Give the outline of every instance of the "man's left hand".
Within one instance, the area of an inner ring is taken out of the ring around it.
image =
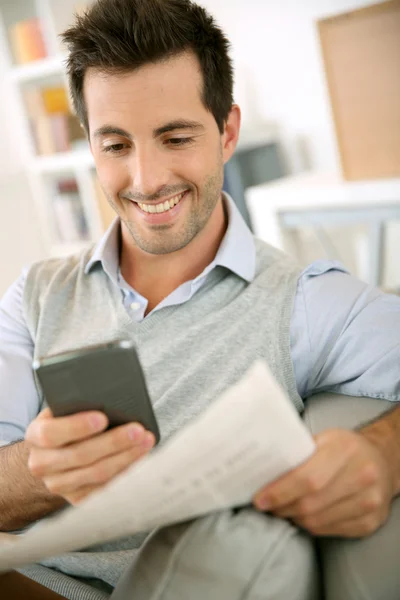
[[[339,429],[331,429],[315,435],[316,451],[309,460],[259,491],[253,501],[256,507],[261,510],[266,510],[278,517],[288,518],[314,535],[323,536],[359,537],[371,534],[383,524],[388,517],[391,501],[395,493],[395,481],[390,465],[390,459],[382,449],[361,432],[356,432]]]

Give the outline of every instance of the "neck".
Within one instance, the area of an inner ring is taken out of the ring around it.
[[[180,285],[197,277],[214,258],[225,234],[227,225],[222,196],[204,229],[185,247],[175,252],[163,255],[157,255],[146,253],[136,245],[126,227],[122,223],[121,234],[121,251],[120,262],[121,272],[124,278],[134,289],[148,300],[147,313],[151,310]]]

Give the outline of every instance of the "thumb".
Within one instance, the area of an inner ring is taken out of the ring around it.
[[[53,418],[53,416],[52,412],[50,408],[46,407],[46,408],[42,410],[28,426],[25,432],[24,441],[29,450],[31,449],[31,445],[29,441],[29,437],[31,429],[35,422]]]
[[[46,419],[53,418],[53,415],[51,409],[48,407],[46,407],[40,412],[36,418],[36,420],[44,420]]]

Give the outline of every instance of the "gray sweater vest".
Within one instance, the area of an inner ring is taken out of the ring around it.
[[[131,338],[136,345],[142,363],[163,441],[201,412],[225,390],[240,378],[257,358],[263,358],[298,410],[302,410],[302,402],[297,392],[290,352],[290,320],[300,269],[285,254],[256,239],[257,258],[255,278],[250,284],[223,267],[218,267],[209,274],[204,284],[187,303],[178,306],[166,307],[149,315],[140,323],[133,322],[124,307],[121,292],[109,278],[98,263],[85,275],[85,267],[91,255],[90,251],[65,259],[54,259],[33,265],[27,276],[23,303],[26,321],[34,343],[35,358],[119,338]],[[106,597],[134,556],[144,539],[144,534],[49,560],[21,571],[68,598],[93,600]]]

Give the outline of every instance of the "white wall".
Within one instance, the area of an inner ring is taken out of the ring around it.
[[[340,167],[327,88],[323,69],[316,20],[377,3],[378,0],[199,0],[215,17],[231,39],[236,71],[236,99],[243,109],[244,125],[257,127],[260,121],[271,122],[278,126],[290,172],[297,172],[309,168],[336,170]]]

